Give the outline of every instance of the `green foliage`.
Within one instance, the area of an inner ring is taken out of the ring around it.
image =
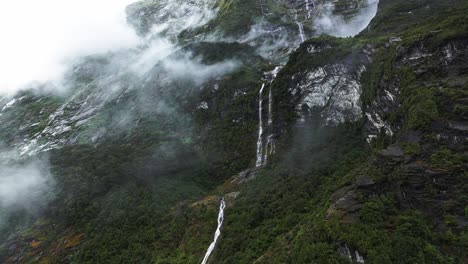
[[[406,142],[400,144],[405,154],[411,156],[415,156],[420,154],[421,152],[421,148],[419,144],[417,143],[410,143]]]
[[[438,169],[448,170],[453,169],[458,166],[462,164],[464,162],[466,162],[466,156],[464,156],[460,154],[452,152],[450,149],[446,148],[442,148],[432,153],[429,160],[431,165],[432,166]]]
[[[408,111],[407,116],[408,120],[407,121],[408,127],[412,129],[423,129],[427,127],[431,122],[438,118],[439,114],[437,106],[434,95],[434,91],[432,89],[422,88],[413,88],[414,90],[411,96],[406,98],[404,104]]]
[[[452,215],[449,214],[444,216],[444,222],[447,226],[452,227],[457,226],[458,224],[457,218],[453,215]]]
[[[456,104],[453,109],[454,113],[460,116],[464,116],[468,115],[468,105]]]
[[[393,215],[396,210],[394,206],[394,201],[389,197],[382,195],[375,198],[365,203],[363,208],[361,209],[360,218],[363,224],[367,224],[374,225],[378,225],[382,226],[384,223],[388,215]]]
[[[257,101],[252,99],[258,97],[258,91],[261,85],[258,80],[263,76],[261,72],[251,67],[243,67],[219,82],[216,90],[208,89],[200,94],[200,101],[207,101],[210,106],[209,110],[199,109],[194,115],[196,123],[196,133],[201,136],[198,142],[205,152],[204,154],[212,161],[212,166],[211,177],[221,179],[225,179],[248,167],[255,154],[255,150],[256,132],[258,128],[257,107]]]
[[[374,100],[380,84],[383,79],[387,83],[393,76],[394,72],[393,68],[396,54],[393,49],[387,50],[389,49],[378,48],[374,54],[372,62],[364,73],[362,77],[362,92],[361,99],[365,108],[370,106]]]
[[[349,263],[347,258],[337,253],[344,244],[364,255],[368,264],[464,263],[468,249],[468,230],[457,230],[458,215],[451,211],[443,220],[452,230],[440,233],[433,225],[432,212],[409,198],[401,199],[401,187],[413,178],[397,164],[376,165],[373,154],[362,138],[362,123],[346,124],[331,128],[308,124],[295,130],[296,106],[287,88],[294,84],[291,77],[299,72],[339,61],[347,63],[352,67],[364,61],[363,47],[372,43],[372,62],[362,77],[362,100],[365,111],[374,101],[385,83],[400,88],[403,107],[383,118],[395,123],[406,117],[406,129],[427,132],[434,121],[448,117],[443,105],[467,97],[463,76],[428,84],[430,80],[421,80],[417,68],[405,67],[400,64],[404,52],[420,44],[433,51],[450,41],[464,39],[467,31],[466,11],[468,4],[453,5],[457,0],[444,3],[435,0],[399,1],[381,1],[379,13],[369,29],[356,38],[338,38],[323,36],[308,40],[293,54],[273,84],[275,125],[282,136],[278,141],[279,153],[265,169],[256,172],[256,179],[239,187],[240,196],[228,206],[221,239],[213,255],[213,263]],[[78,144],[50,152],[53,171],[59,190],[45,217],[54,220],[53,225],[43,228],[48,235],[43,241],[51,245],[62,239],[61,234],[69,230],[84,232],[86,237],[69,259],[73,263],[199,263],[216,225],[217,201],[203,198],[229,177],[250,166],[254,156],[257,126],[258,92],[264,72],[272,67],[254,53],[253,48],[239,43],[200,43],[184,47],[205,63],[211,64],[229,59],[241,61],[245,63],[235,72],[206,84],[202,91],[177,88],[194,86],[185,82],[176,83],[168,93],[175,108],[185,114],[140,116],[139,125],[99,145]],[[1,139],[12,140],[24,119],[35,120],[39,124],[24,132],[33,134],[41,131],[47,124],[47,117],[62,103],[62,99],[53,97],[41,98],[30,96],[16,108],[3,113],[0,134]],[[244,35],[262,15],[261,7],[257,1],[232,0],[218,0],[220,15],[203,28],[193,30],[200,33],[217,28],[230,36]],[[426,153],[433,146],[424,141],[424,150],[418,143],[400,143],[406,155],[416,156],[436,169],[447,170],[456,175],[467,158],[453,150],[436,146],[436,152]],[[332,195],[348,185],[356,194],[355,218],[348,222],[326,218]],[[117,106],[111,106],[90,122],[78,139],[82,143],[97,130],[111,123],[113,114],[120,112]],[[283,21],[284,5],[273,0],[261,1],[271,12],[265,20],[279,26],[290,26]],[[362,188],[353,184],[364,175],[375,180],[375,186]],[[382,148],[400,138],[397,133],[394,138],[380,137],[373,147]],[[461,103],[449,104],[452,113],[463,117],[467,108]],[[93,74],[77,74],[75,81],[79,84],[92,82]],[[403,41],[398,44],[387,46],[388,36],[402,36]],[[99,65],[109,63],[104,58],[91,59],[87,64]],[[464,195],[445,201],[459,207]],[[156,1],[146,1],[129,8],[147,8]],[[311,55],[307,50],[310,45],[321,47],[321,52]],[[422,203],[434,197],[425,190],[416,190],[423,193]],[[51,262],[63,262],[65,256],[51,256]],[[195,103],[207,102],[209,110],[197,108]],[[19,222],[24,217],[19,213],[10,220]],[[187,131],[186,123],[193,120],[193,131]],[[338,9],[350,3],[340,0]],[[408,204],[418,210],[404,211]],[[184,32],[180,37],[189,36],[195,32]],[[143,28],[150,26],[150,21],[143,21]],[[468,218],[468,205],[463,212]],[[148,98],[151,102],[158,95]]]

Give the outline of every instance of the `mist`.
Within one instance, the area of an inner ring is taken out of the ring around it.
[[[18,210],[25,210],[31,213],[36,213],[53,197],[54,181],[50,173],[47,160],[37,159],[24,164],[6,165],[4,164],[0,164],[0,227],[11,212]]]
[[[66,1],[58,0],[17,0],[13,1],[0,1],[0,29],[2,40],[0,44],[0,95],[11,95],[28,85],[35,82],[45,82],[50,81],[59,82],[70,61],[77,57],[129,48],[138,45],[141,41],[131,27],[126,24],[125,7],[135,0],[70,0]]]
[[[367,6],[363,8],[351,19],[347,20],[341,16],[333,15],[334,8],[334,4],[327,4],[320,6],[321,10],[320,9],[321,15],[315,20],[314,27],[318,35],[326,34],[338,37],[350,37],[354,36],[358,34],[368,26],[370,22],[375,16],[377,12],[379,0],[367,0]]]
[[[70,70],[82,57],[107,54],[118,54],[118,60],[113,60],[112,68],[119,68],[118,72],[112,72],[115,77],[128,74],[142,77],[158,64],[163,66],[170,74],[177,77],[182,76],[194,79],[197,84],[208,78],[229,72],[235,68],[235,62],[228,62],[217,65],[204,65],[196,58],[192,61],[189,53],[179,60],[175,60],[169,56],[180,51],[176,36],[184,30],[202,25],[215,15],[211,1],[203,1],[199,3],[188,3],[177,1],[166,3],[160,11],[165,16],[160,16],[146,35],[137,34],[138,29],[132,27],[139,24],[133,20],[139,19],[139,15],[130,18],[131,25],[127,23],[128,19],[126,11],[132,10],[135,0],[74,0],[66,1],[54,0],[34,1],[23,0],[21,1],[4,1],[0,3],[0,29],[3,35],[0,50],[0,75],[0,96],[5,95],[10,96],[24,89],[44,88],[42,84],[51,84],[46,87],[57,91],[69,90],[73,84],[66,78],[70,76]]]

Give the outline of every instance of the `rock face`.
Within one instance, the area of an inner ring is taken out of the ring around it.
[[[339,124],[348,121],[357,121],[361,116],[362,112],[361,108],[360,97],[362,90],[360,82],[360,78],[365,69],[365,65],[354,71],[343,64],[331,64],[314,70],[314,71],[302,73],[304,77],[291,91],[293,96],[300,95],[301,99],[296,108],[302,120],[305,120],[306,116],[318,111],[327,124]],[[293,76],[292,80],[299,77]]]
[[[359,212],[365,204],[358,198],[363,195],[371,196],[374,192],[373,188],[375,184],[374,180],[368,176],[365,176],[359,179],[358,179],[356,183],[351,186],[346,186],[341,188],[331,195],[331,199],[332,205],[327,209],[326,216],[327,219],[335,218],[340,220],[342,223],[351,224],[355,223],[359,221]]]
[[[140,34],[145,35],[157,32],[157,33],[161,32],[168,36],[175,38],[178,34],[184,30],[197,27],[202,26],[215,17],[217,11],[216,4],[216,0],[186,1],[159,1],[147,0],[137,2],[127,7],[128,20],[137,30]]]
[[[321,124],[335,126],[347,122],[354,122],[362,118],[363,112],[361,98],[363,90],[362,85],[362,76],[371,61],[372,46],[366,46],[359,50],[351,54],[340,54],[340,51],[336,49],[337,45],[343,45],[333,40],[324,39],[307,42],[301,48],[301,55],[297,56],[297,61],[288,62],[293,65],[299,63],[304,65],[297,71],[288,73],[280,77],[286,79],[290,83],[288,89],[291,96],[291,100],[298,115],[300,122],[304,122],[308,119],[312,118],[321,120]]]
[[[419,43],[410,48],[403,47],[400,43],[404,40],[400,37],[391,37],[388,41],[385,48],[388,52],[397,53],[396,59],[393,63],[393,67],[398,70],[407,69],[415,69],[413,78],[420,80],[419,86],[424,87],[435,85],[440,85],[429,82],[430,78],[438,78],[448,86],[457,86],[457,80],[463,72],[461,64],[466,63],[466,42],[462,41],[451,41],[437,48],[429,48],[423,43]],[[368,136],[369,140],[376,137],[380,134],[385,134],[391,136],[405,125],[405,117],[401,116],[395,116],[403,106],[404,100],[402,97],[402,87],[405,86],[405,77],[395,75],[391,76],[384,76],[385,80],[374,84],[376,93],[374,101],[372,101],[366,111]],[[454,128],[458,126],[449,126],[449,128]],[[449,81],[452,75],[454,78]],[[457,115],[457,119],[462,116]]]

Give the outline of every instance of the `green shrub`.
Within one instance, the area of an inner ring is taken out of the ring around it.
[[[431,122],[438,118],[439,114],[433,91],[429,89],[422,88],[415,91],[415,94],[406,100],[407,112],[407,119],[408,127],[412,129],[423,129],[427,127]]]
[[[429,160],[431,165],[432,166],[437,169],[449,170],[460,165],[465,161],[466,161],[466,157],[456,153],[453,153],[450,149],[444,148],[442,148],[436,151],[431,155]]]
[[[444,218],[444,223],[448,226],[452,227],[457,226],[457,218],[453,215],[452,215],[448,214],[450,215],[445,215]]]
[[[421,148],[419,144],[417,143],[404,143],[400,144],[405,154],[411,156],[415,156],[420,154],[421,152]]]

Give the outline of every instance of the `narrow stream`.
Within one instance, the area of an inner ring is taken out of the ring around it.
[[[206,253],[202,262],[202,264],[206,264],[208,260],[216,245],[218,239],[221,233],[221,228],[223,224],[224,218],[224,210],[226,206],[224,199],[225,198],[222,198],[220,204],[218,217],[217,222],[218,220],[218,225],[214,235],[213,241],[210,245]]]

